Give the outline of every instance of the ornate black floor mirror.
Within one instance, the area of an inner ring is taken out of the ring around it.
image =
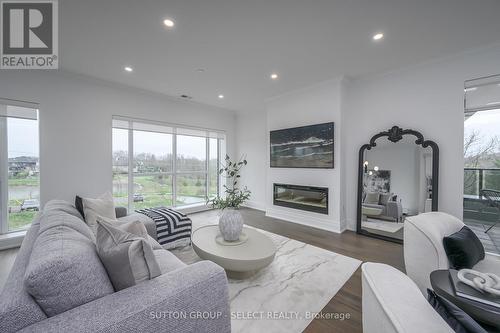
[[[359,151],[357,211],[357,233],[403,244],[404,221],[407,217],[430,211],[438,211],[438,205],[439,147],[434,141],[426,140],[420,132],[410,129],[403,129],[395,125],[391,129],[377,134],[370,139],[369,143],[362,146]]]

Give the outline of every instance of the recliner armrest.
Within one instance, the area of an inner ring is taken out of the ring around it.
[[[430,305],[417,286],[410,278],[400,271],[386,264],[372,263],[364,263],[361,268],[362,272],[362,309],[363,333],[377,333],[381,332],[388,333],[404,332],[408,333],[435,332],[452,333],[453,331],[434,309]]]
[[[202,261],[160,276],[156,278],[101,298],[24,328],[21,332],[181,332],[230,332],[231,328],[227,277],[224,270],[220,266],[208,261]]]

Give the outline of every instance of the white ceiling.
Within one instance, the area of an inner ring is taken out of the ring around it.
[[[379,73],[465,50],[500,41],[500,1],[495,0],[164,0],[60,0],[60,50],[61,67],[66,70],[173,96],[184,94],[192,96],[194,101],[244,112],[251,112],[261,107],[264,99],[292,90],[342,75],[358,77]],[[169,31],[161,22],[167,17],[173,18],[177,25]],[[386,36],[381,42],[374,42],[371,36],[382,31]],[[279,81],[270,81],[269,76],[275,70],[280,76]],[[134,73],[126,73],[122,68],[127,65],[134,67]],[[223,100],[217,99],[219,94],[226,96]],[[195,72],[199,68],[205,69],[204,73]]]

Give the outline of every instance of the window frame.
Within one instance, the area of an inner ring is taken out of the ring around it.
[[[171,176],[172,182],[172,205],[169,207],[184,209],[195,208],[207,209],[206,201],[209,197],[210,185],[210,172],[212,172],[210,165],[210,139],[217,139],[217,166],[220,165],[221,159],[225,153],[225,144],[226,136],[225,131],[172,124],[118,116],[113,116],[113,122],[112,129],[122,128],[114,125],[115,120],[128,123],[127,135],[128,145],[128,170],[127,175],[128,179],[127,208],[130,211],[134,210],[134,176],[137,176],[134,172],[134,131],[146,131],[142,129],[134,129],[133,123],[147,125],[163,126],[166,128],[171,128],[172,142],[172,169],[168,172],[157,172],[147,173],[147,175],[164,175]],[[205,138],[205,166],[203,170],[189,171],[183,171],[177,170],[177,139],[179,135],[185,136],[200,137]],[[197,174],[205,176],[205,194],[203,202],[191,204],[177,204],[177,198],[178,191],[177,184],[177,177],[184,175],[197,175]],[[218,168],[216,168],[217,178],[217,194],[220,195],[221,191],[221,180],[218,174]],[[205,134],[204,136],[194,135],[181,132],[190,130]],[[211,136],[211,133],[217,133],[216,137]],[[152,129],[151,132],[157,132]]]
[[[23,118],[21,117],[8,117],[0,116],[0,235],[4,235],[22,232],[25,232],[31,224],[30,222],[24,227],[12,230],[9,229],[9,186],[8,145],[8,129],[7,122],[8,118]],[[9,106],[14,106],[36,110],[37,116],[36,118],[38,130],[38,162],[41,166],[40,141],[40,105],[36,103],[0,98],[0,105]],[[40,170],[38,187],[40,196],[39,199],[40,206],[42,201],[41,184],[40,180],[41,176],[41,172]]]

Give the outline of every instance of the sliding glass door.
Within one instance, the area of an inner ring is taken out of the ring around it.
[[[464,222],[477,234],[487,252],[500,253],[500,75],[465,81],[465,106],[464,129],[464,179],[463,212]]]
[[[40,207],[39,164],[38,109],[4,103],[0,99],[0,234],[24,229],[30,225]]]
[[[133,120],[117,117],[113,121],[113,193],[116,204],[126,206],[130,209],[138,209],[157,206],[180,207],[204,205],[208,198],[217,195],[219,191],[219,181],[218,168],[220,157],[224,152],[225,142],[225,136],[223,132],[200,129],[187,128],[163,124]]]

